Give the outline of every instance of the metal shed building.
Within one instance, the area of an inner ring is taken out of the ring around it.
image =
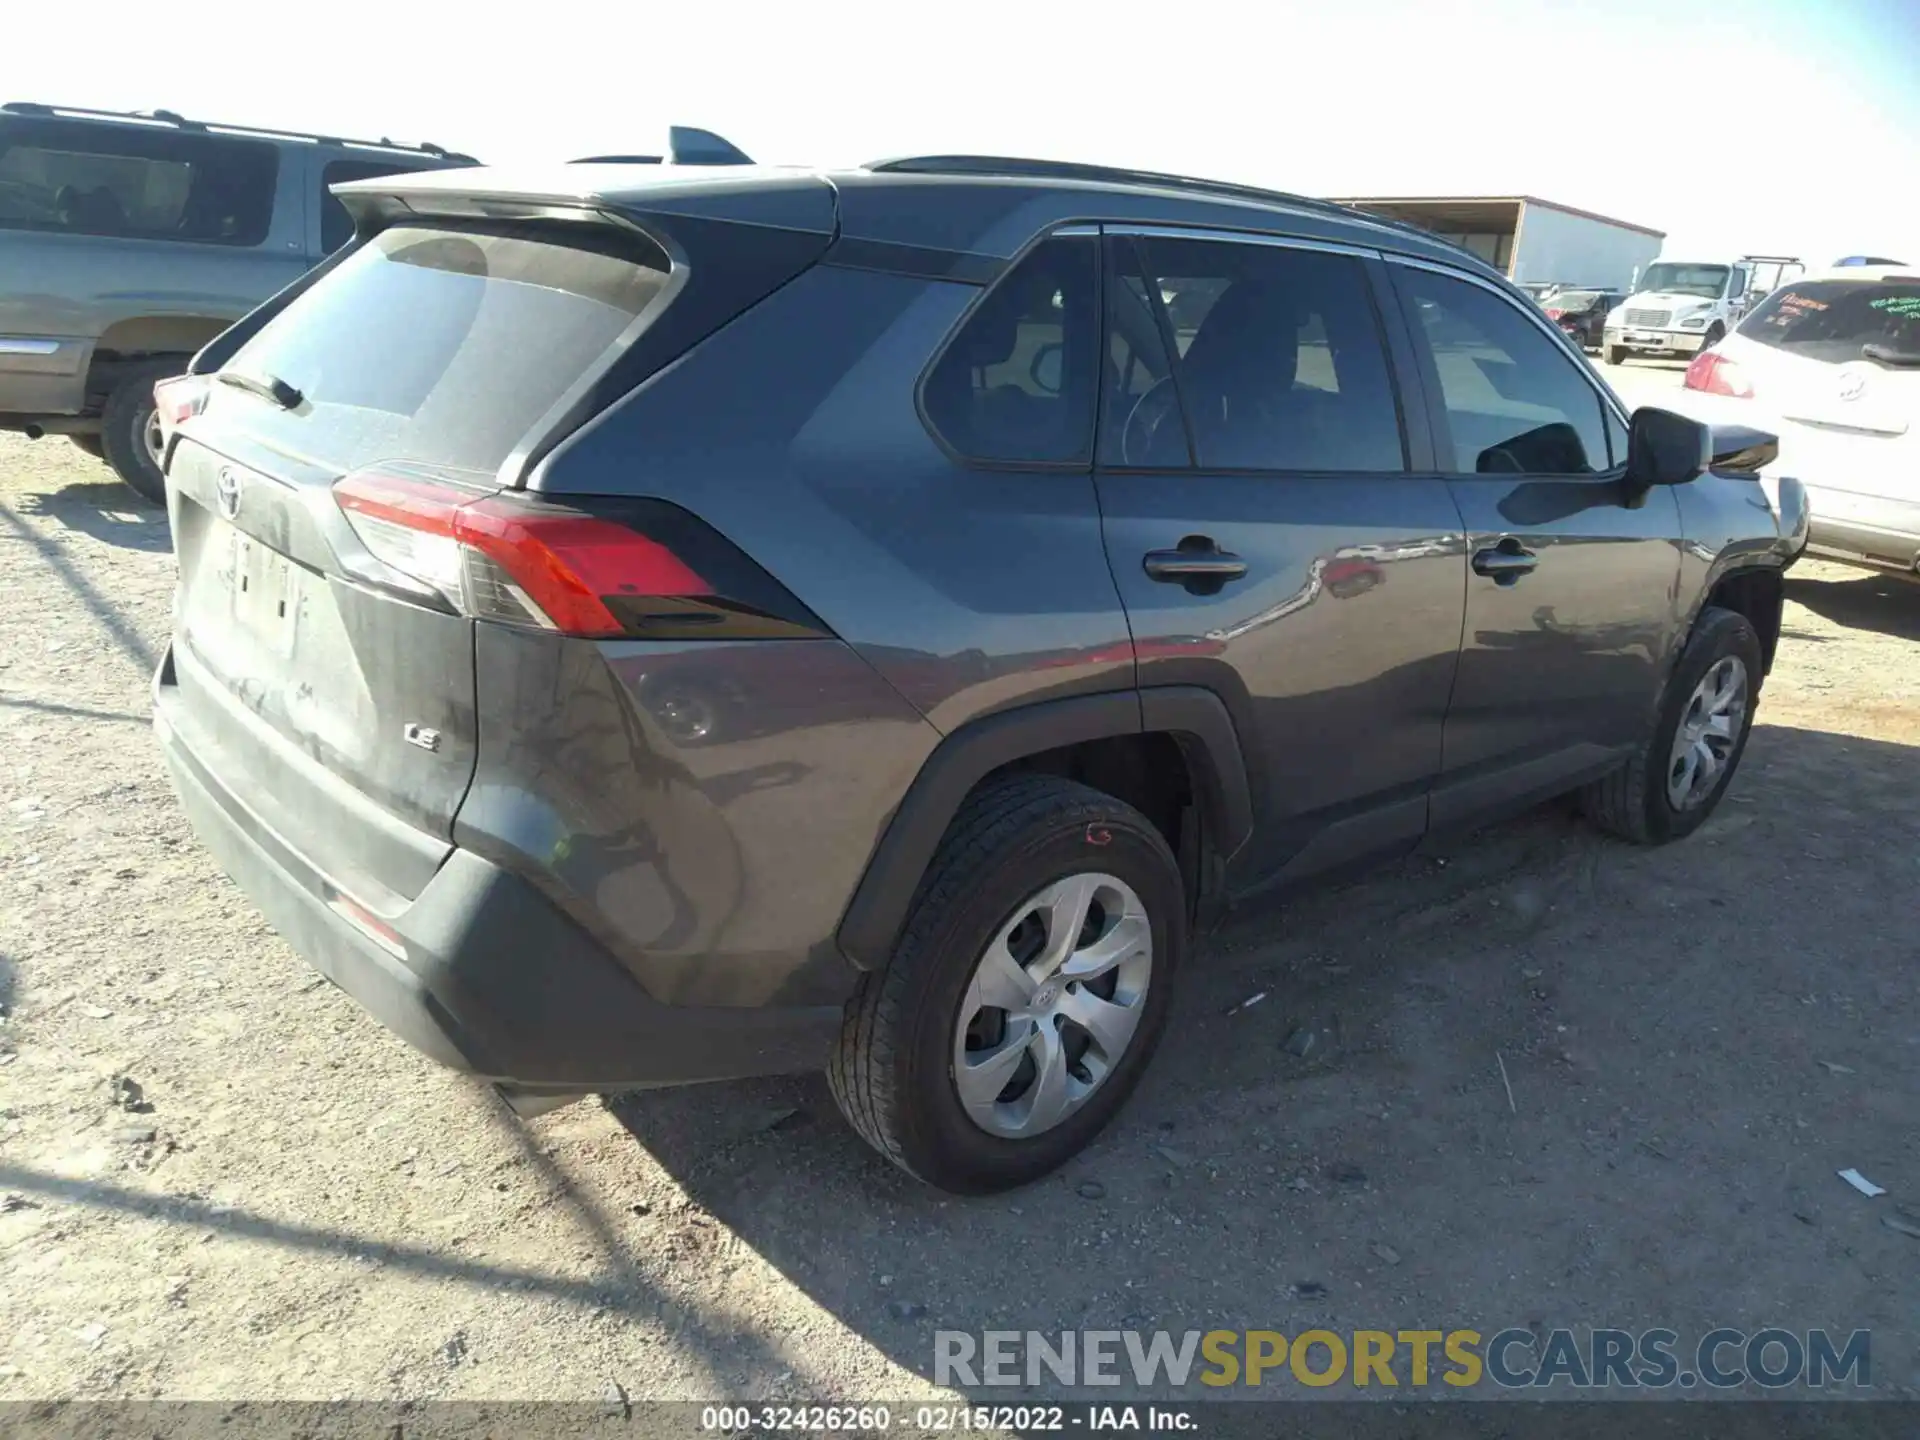
[[[1518,283],[1552,281],[1576,286],[1627,291],[1639,272],[1659,254],[1665,232],[1528,196],[1506,197],[1418,197],[1341,199],[1338,203],[1424,228],[1474,253]]]

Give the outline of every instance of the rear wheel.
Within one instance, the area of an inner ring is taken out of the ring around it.
[[[1626,766],[1588,787],[1581,795],[1583,812],[1601,829],[1638,843],[1660,843],[1690,835],[1713,812],[1731,781],[1750,733],[1764,663],[1758,637],[1744,615],[1717,607],[1704,610],[1669,681],[1658,718],[1646,745]]]
[[[1057,1168],[1088,1144],[1120,1109],[1150,1058],[1165,1022],[1171,980],[1186,943],[1184,894],[1176,862],[1163,837],[1141,813],[1101,792],[1054,777],[1029,776],[991,785],[969,798],[935,856],[899,943],[885,968],[866,977],[850,1002],[828,1077],[853,1128],[898,1166],[930,1184],[959,1193],[987,1193],[1028,1183]]]
[[[161,458],[162,439],[152,391],[155,382],[184,372],[185,361],[156,361],[130,368],[110,394],[103,412],[100,438],[105,458],[120,478],[143,497],[157,504],[165,504],[165,486]]]

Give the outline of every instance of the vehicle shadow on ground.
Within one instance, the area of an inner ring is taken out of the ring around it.
[[[1891,574],[1862,572],[1840,580],[1790,573],[1785,580],[1785,596],[1830,621],[1849,628],[1904,638],[1920,639],[1920,583]]]
[[[1831,1274],[1830,1247],[1857,1242],[1901,1272],[1906,1258],[1832,1190],[1833,1154],[1874,1155],[1882,1185],[1920,1189],[1920,1152],[1898,1161],[1898,1097],[1920,1084],[1920,1045],[1862,1041],[1859,1014],[1919,1037],[1901,922],[1883,898],[1912,879],[1920,748],[1761,724],[1731,794],[1705,829],[1679,845],[1645,850],[1599,837],[1561,803],[1353,882],[1249,915],[1208,941],[1180,980],[1167,1037],[1131,1104],[1085,1156],[1027,1190],[970,1201],[926,1189],[872,1154],[840,1119],[821,1079],[774,1080],[610,1096],[605,1106],[690,1198],[826,1311],[904,1368],[932,1380],[936,1330],[1297,1328],[1439,1324],[1437,1316],[1475,1316],[1490,1324],[1583,1324],[1664,1304],[1659,1323],[1704,1330],[1786,1294],[1809,1316],[1838,1305],[1859,1323],[1899,1313],[1894,1287]],[[1755,1142],[1793,1105],[1769,1086],[1816,1087],[1861,1072],[1890,1092],[1821,1120],[1817,1158]],[[1837,978],[1829,951],[1834,925],[1849,931],[1846,978]],[[1813,1059],[1838,1053],[1852,1063],[1824,1074]]]
[[[118,480],[107,479],[95,482],[73,482],[54,491],[25,495],[18,506],[19,514],[49,518],[66,527],[118,547],[153,553],[168,553],[172,548],[166,510],[149,502]]]

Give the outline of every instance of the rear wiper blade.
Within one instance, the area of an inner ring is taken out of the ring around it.
[[[216,372],[215,378],[220,382],[266,399],[286,410],[294,410],[302,401],[303,395],[300,390],[284,380],[270,375],[256,376],[224,369]]]
[[[1885,365],[1899,367],[1920,367],[1920,352],[1900,350],[1892,347],[1873,343],[1862,346],[1862,357]]]

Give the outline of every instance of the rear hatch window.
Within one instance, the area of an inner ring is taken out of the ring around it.
[[[1834,363],[1868,360],[1891,366],[1920,367],[1920,277],[1874,281],[1834,280],[1799,282],[1774,290],[1753,312],[1739,332],[1745,338],[1806,359]]]
[[[423,461],[470,471],[494,472],[586,376],[597,371],[671,278],[667,255],[638,234],[581,228],[564,234],[550,228],[455,229],[396,226],[376,235],[333,274],[274,318],[223,367],[224,376],[259,386],[217,385],[208,408],[217,425],[232,416],[255,438],[285,454],[342,473],[377,462]],[[277,390],[292,404],[270,400],[261,387]]]

